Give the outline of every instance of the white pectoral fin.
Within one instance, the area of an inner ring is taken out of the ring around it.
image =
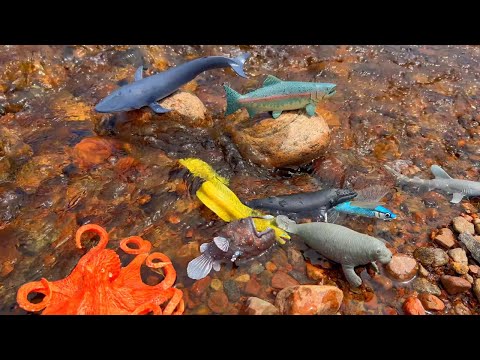
[[[218,248],[224,252],[227,252],[229,247],[229,240],[223,237],[217,236],[218,237],[214,237],[213,241]]]
[[[457,204],[457,203],[461,202],[461,201],[463,198],[463,194],[461,193],[454,193],[452,198],[450,202],[453,203]]]
[[[448,175],[448,173],[439,166],[437,165],[432,165],[430,170],[437,180],[438,179],[452,179],[450,175]]]

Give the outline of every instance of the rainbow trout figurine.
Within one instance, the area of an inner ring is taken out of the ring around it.
[[[269,74],[265,80],[262,87],[249,93],[243,95],[237,92],[226,85],[223,86],[226,92],[227,104],[226,115],[230,115],[239,109],[245,107],[251,117],[260,112],[265,112],[272,111],[272,117],[275,119],[279,117],[284,110],[294,110],[304,108],[309,116],[314,116],[316,113],[316,105],[319,101],[329,97],[336,93],[336,84],[328,83],[303,82],[293,81],[283,81]]]
[[[96,105],[95,110],[101,113],[106,113],[127,111],[141,108],[148,105],[157,115],[171,111],[162,107],[157,102],[176,91],[179,87],[187,83],[203,72],[210,69],[230,67],[240,76],[246,78],[243,68],[244,63],[250,55],[249,53],[244,53],[235,58],[230,58],[222,56],[213,56],[198,58],[149,77],[143,78],[143,65],[136,70],[134,77],[135,81],[116,90],[102,100]]]

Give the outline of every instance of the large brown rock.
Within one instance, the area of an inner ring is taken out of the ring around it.
[[[247,301],[247,306],[246,313],[249,315],[278,315],[279,313],[278,309],[272,304],[266,301],[256,297],[250,297]]]
[[[407,281],[412,279],[416,274],[418,270],[418,266],[417,261],[413,258],[407,255],[403,254],[395,254],[390,262],[386,266],[387,271],[394,279],[402,281]]]
[[[442,284],[449,294],[452,295],[464,292],[470,289],[472,286],[466,279],[458,277],[447,275],[443,275],[441,279]]]
[[[239,150],[243,157],[248,159],[257,164],[269,167],[280,167],[300,165],[307,163],[323,154],[330,141],[330,130],[325,120],[319,116],[310,117],[304,114],[292,112],[286,112],[276,119],[268,118],[256,123],[251,123],[251,119],[248,127],[242,127],[245,123],[237,124],[232,131],[232,137]]]
[[[280,291],[277,295],[275,302],[275,304],[282,314],[295,315],[331,315],[337,313],[343,301],[343,292],[338,288],[334,286],[320,285],[299,285],[286,288]]]
[[[201,100],[196,96],[187,92],[179,92],[166,98],[159,103],[161,106],[172,111],[164,114],[162,116],[191,127],[207,127],[211,125],[211,119],[206,116],[207,110]]]

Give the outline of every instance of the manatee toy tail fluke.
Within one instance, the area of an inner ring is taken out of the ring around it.
[[[225,116],[229,115],[233,113],[242,107],[240,103],[238,101],[241,97],[242,95],[229,87],[229,86],[224,84],[224,88],[226,93],[227,106]]]
[[[250,56],[250,53],[246,52],[235,58],[231,59],[230,64],[232,68],[238,75],[242,77],[247,78],[246,74],[244,72],[243,67],[246,61]]]
[[[284,215],[278,215],[276,218],[276,222],[278,227],[288,232],[295,233],[293,229],[293,226],[297,223],[286,216]]]
[[[204,252],[203,254],[189,262],[187,268],[187,274],[189,278],[196,280],[203,279],[209,274],[212,269],[214,264],[214,260],[212,258],[208,253]]]

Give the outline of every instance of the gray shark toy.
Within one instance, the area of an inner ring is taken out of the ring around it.
[[[165,71],[143,79],[143,65],[136,70],[133,83],[125,85],[113,92],[98,103],[95,108],[96,112],[106,113],[127,111],[141,108],[148,105],[154,112],[159,114],[171,111],[160,106],[156,101],[164,98],[171,94],[181,86],[192,80],[198,75],[203,72],[210,69],[230,67],[240,76],[246,78],[243,68],[244,63],[250,55],[249,53],[244,53],[235,58],[231,58],[220,56],[212,56],[199,58],[169,69]]]
[[[354,272],[354,267],[360,265],[365,265],[371,263],[376,268],[374,261],[378,261],[383,264],[389,263],[392,258],[392,253],[381,240],[355,231],[340,225],[330,223],[318,222],[299,224],[283,215],[278,215],[276,219],[277,226],[286,231],[300,236],[308,246],[317,251],[322,255],[331,260],[341,264],[344,273],[347,280],[352,287],[357,287],[361,285],[362,281],[360,277]]]
[[[425,188],[429,190],[441,190],[448,194],[454,194],[450,202],[455,204],[460,202],[465,197],[480,196],[480,182],[471,181],[469,180],[455,179],[448,175],[439,165],[432,165],[430,169],[435,178],[431,180],[427,179],[421,179],[417,177],[409,178],[384,164],[384,166],[389,172],[396,177],[397,181],[401,184],[410,185]]]

